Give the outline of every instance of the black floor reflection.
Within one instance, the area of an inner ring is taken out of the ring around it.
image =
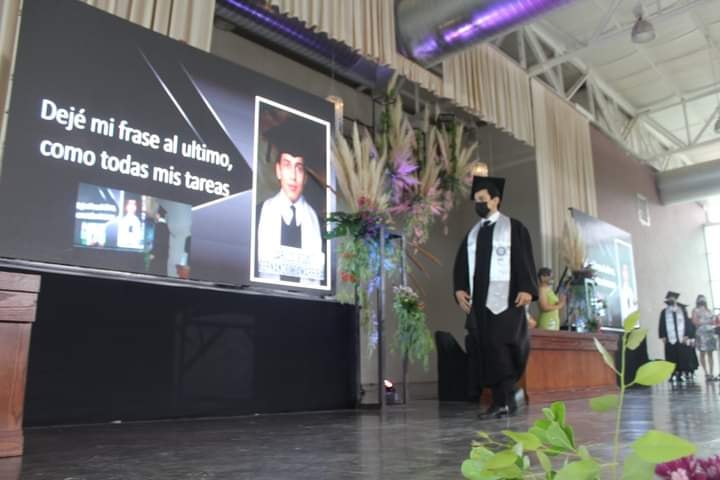
[[[407,407],[390,407],[383,413],[368,410],[301,414],[269,415],[220,419],[31,429],[26,432],[26,455],[21,459],[0,460],[1,479],[145,480],[178,479],[340,479],[443,479],[460,478],[459,470],[476,430],[527,429],[540,414],[543,405],[532,405],[525,414],[509,420],[478,421],[476,406],[463,403],[440,404],[430,401],[414,401]],[[701,456],[720,452],[720,384],[697,382],[684,385],[663,385],[651,390],[634,390],[628,393],[622,431],[622,442],[631,442],[650,428],[658,428],[684,436],[698,443]],[[577,441],[590,446],[593,455],[610,458],[614,417],[612,413],[598,414],[589,411],[586,400],[568,401],[568,420],[574,425]]]

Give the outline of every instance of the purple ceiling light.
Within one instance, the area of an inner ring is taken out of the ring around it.
[[[568,3],[572,0],[479,0],[447,0],[440,2],[433,0],[398,0],[396,6],[398,37],[402,53],[427,66],[438,63],[444,57],[470,45],[487,39],[540,16],[560,6]]]

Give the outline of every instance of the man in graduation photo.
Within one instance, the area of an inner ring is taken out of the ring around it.
[[[515,414],[518,408],[514,396],[515,385],[525,370],[530,349],[525,307],[538,298],[538,289],[530,236],[526,227],[519,221],[499,212],[506,179],[484,176],[484,166],[477,166],[474,173],[471,195],[479,220],[471,229],[462,242],[456,256],[454,268],[454,291],[456,302],[467,316],[465,326],[468,332],[467,348],[470,361],[469,371],[474,383],[481,388],[490,388],[492,392],[492,406],[481,414],[481,418],[499,418]]]
[[[319,285],[324,279],[325,255],[320,224],[317,213],[306,197],[305,190],[309,175],[309,165],[325,158],[323,129],[306,120],[291,114],[289,119],[268,132],[267,136],[273,152],[272,170],[279,188],[274,195],[264,201],[260,210],[257,228],[257,253],[258,275],[265,280],[291,282],[307,285]]]

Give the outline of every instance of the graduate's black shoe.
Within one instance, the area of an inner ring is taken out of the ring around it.
[[[498,419],[506,417],[510,415],[510,410],[508,406],[493,406],[485,412],[480,414],[478,418],[485,420]]]

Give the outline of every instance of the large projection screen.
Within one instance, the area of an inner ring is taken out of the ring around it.
[[[596,273],[596,295],[606,308],[602,328],[610,330],[622,330],[624,318],[638,309],[638,291],[635,270],[632,239],[631,234],[619,228],[572,208],[571,212],[585,242],[587,259]]]
[[[326,215],[334,209],[330,145],[334,106],[321,98],[223,60],[74,0],[26,0],[23,8],[6,135],[0,173],[0,259],[5,263],[15,262],[96,275],[131,276],[146,280],[188,282],[192,285],[266,286],[328,295],[334,293],[331,243],[323,238]]]

